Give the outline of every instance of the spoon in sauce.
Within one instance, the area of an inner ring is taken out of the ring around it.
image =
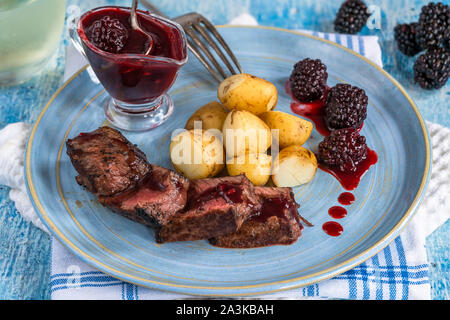
[[[132,51],[134,52],[143,53],[146,55],[150,54],[154,42],[153,37],[141,28],[138,23],[136,9],[137,11],[138,0],[133,0],[131,9],[130,18],[131,25],[133,33],[130,37],[136,38],[130,43],[133,43],[133,48],[129,48],[128,52]]]

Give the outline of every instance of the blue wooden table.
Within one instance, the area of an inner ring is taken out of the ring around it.
[[[9,188],[0,185],[0,299],[50,299],[49,287],[50,239],[48,235],[24,220],[17,212],[13,203],[8,196]],[[318,0],[313,1],[301,0],[201,0],[197,1],[183,0],[157,0],[158,7],[169,16],[176,16],[187,12],[196,11],[204,15],[216,24],[225,24],[235,17],[245,12],[254,16],[259,24],[292,29],[307,29],[326,32],[333,32],[333,20],[341,1]],[[374,5],[379,14],[379,19],[375,21],[374,28],[365,27],[361,34],[379,36],[382,49],[384,68],[400,81],[415,101],[425,119],[445,126],[450,127],[450,84],[437,91],[424,91],[412,82],[412,71],[413,59],[404,56],[396,49],[392,30],[397,23],[416,21],[421,7],[430,1],[412,0],[364,0],[369,5]],[[41,74],[19,86],[0,87],[0,129],[12,122],[22,121],[33,123],[48,100],[61,84],[65,65],[64,54],[69,37],[65,29],[57,55]],[[432,299],[450,299],[450,260],[449,256],[450,224],[449,221],[427,238],[427,252],[430,265],[430,275]],[[83,12],[87,9],[107,4],[122,5],[129,5],[132,1],[114,0],[67,0],[67,8],[70,12],[78,7]]]

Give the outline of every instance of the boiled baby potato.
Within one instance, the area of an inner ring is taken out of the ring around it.
[[[303,119],[299,117],[280,111],[270,111],[260,115],[260,118],[271,128],[269,129],[278,130],[278,138],[276,136],[272,130],[273,138],[278,139],[280,149],[287,147],[291,145],[297,145],[301,146],[306,142],[309,137],[311,133],[313,128],[313,124],[309,121]]]
[[[281,150],[274,161],[272,179],[275,185],[279,187],[292,187],[304,184],[312,180],[317,170],[317,160],[313,152],[303,147],[296,145],[292,145]]]
[[[219,173],[224,167],[224,154],[223,145],[220,139],[210,132],[203,130],[191,130],[184,131],[172,138],[170,146],[170,157],[175,169],[189,179],[200,179],[209,177],[213,177]]]
[[[253,153],[264,153],[271,145],[272,139],[270,129],[260,118],[247,111],[232,110],[234,111],[229,112],[223,124],[222,132],[225,149],[228,157],[235,157],[241,155]]]
[[[188,120],[184,128],[188,130],[194,129],[194,125],[195,121],[201,122],[202,127],[200,128],[205,130],[214,129],[221,131],[222,129],[223,123],[228,113],[228,111],[224,108],[222,104],[217,101],[212,101],[207,104],[201,107],[194,113],[191,116]]]
[[[254,185],[261,186],[265,185],[268,181],[271,175],[272,157],[264,153],[258,154],[246,154],[227,160],[227,168],[229,175],[234,176],[244,174]]]
[[[227,78],[221,82],[218,88],[218,97],[221,103],[229,110],[243,110],[248,111],[256,115],[258,115],[271,110],[276,106],[278,97],[276,87],[270,82],[258,77],[248,74],[236,74]]]

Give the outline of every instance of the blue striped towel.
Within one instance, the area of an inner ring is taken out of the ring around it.
[[[415,218],[392,243],[372,258],[352,269],[334,278],[302,288],[261,296],[264,299],[301,299],[305,298],[322,299],[338,298],[345,299],[430,299],[430,288],[425,243],[426,236],[448,218],[442,208],[436,207],[436,195],[439,196],[437,190],[448,194],[449,170],[445,169],[445,159],[433,161],[433,168],[444,167],[440,180],[431,180],[429,188],[434,190],[434,194],[428,194]],[[189,299],[186,295],[169,293],[150,289],[123,282],[90,267],[68,252],[57,240],[52,240],[52,261],[50,285],[52,299],[122,299],[126,300],[147,299]],[[304,32],[336,42],[358,52],[381,66],[381,52],[377,37],[354,36],[305,31]],[[450,139],[450,130],[438,125],[428,124],[434,148],[447,148],[443,154],[450,154],[448,147],[437,143],[444,132]],[[70,60],[66,74],[66,79],[84,63],[73,49],[69,46],[67,60]]]

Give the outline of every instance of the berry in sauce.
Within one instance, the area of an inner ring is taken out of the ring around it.
[[[118,53],[122,50],[126,43],[128,38],[128,32],[126,28],[118,19],[114,19],[107,15],[95,21],[94,21],[87,31],[88,37],[91,42],[98,48],[104,51],[111,53]]]
[[[357,170],[357,165],[365,159],[366,159],[368,147],[367,146],[365,137],[360,135],[355,128],[346,128],[344,129],[334,130],[330,136],[325,137],[323,141],[319,143],[318,150],[319,154],[318,155],[319,161],[330,167],[334,167],[344,172],[353,172]]]

